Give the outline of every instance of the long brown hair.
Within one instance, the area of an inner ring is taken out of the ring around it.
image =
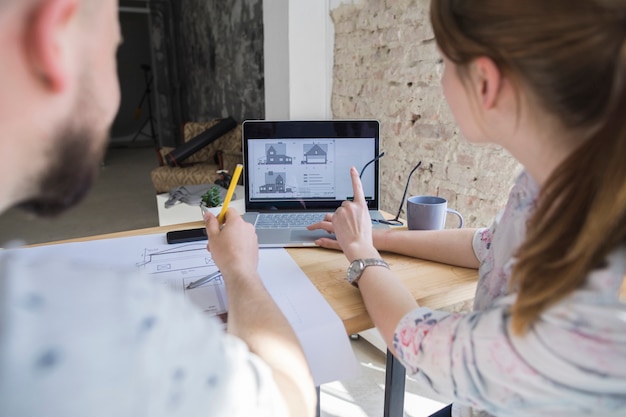
[[[618,0],[431,0],[431,19],[437,43],[443,54],[456,64],[461,75],[471,61],[480,56],[490,57],[502,72],[530,89],[546,111],[558,118],[563,125],[584,135],[584,141],[551,175],[543,186],[534,212],[528,223],[526,239],[516,253],[517,262],[513,270],[511,289],[519,294],[512,308],[512,326],[515,334],[523,334],[538,318],[545,309],[583,285],[590,271],[602,267],[608,254],[626,242],[626,1]]]

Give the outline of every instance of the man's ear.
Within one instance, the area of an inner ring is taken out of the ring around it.
[[[63,90],[66,86],[70,76],[71,62],[70,48],[72,39],[71,30],[72,23],[77,14],[78,8],[77,0],[40,0],[33,8],[28,25],[27,45],[33,70],[36,74],[48,88],[55,92]]]
[[[502,75],[499,69],[492,59],[483,56],[476,59],[473,63],[474,68],[475,84],[478,90],[477,95],[480,99],[481,106],[486,110],[493,108],[497,103],[503,80]]]

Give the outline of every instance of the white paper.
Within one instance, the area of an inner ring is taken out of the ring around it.
[[[332,381],[353,378],[359,373],[359,366],[352,350],[342,322],[308,278],[284,249],[261,249],[259,257],[259,273],[267,289],[292,326],[302,345],[317,386]],[[44,246],[25,249],[41,256],[58,256],[76,258],[104,265],[132,266],[146,270],[160,285],[167,285],[211,315],[221,315],[227,308],[225,291],[221,276],[195,289],[186,290],[188,284],[218,270],[206,248],[206,241],[170,245],[166,243],[164,234],[151,235]]]
[[[317,386],[332,381],[353,378],[360,372],[358,363],[350,345],[349,339],[342,322],[330,306],[289,254],[283,249],[273,249],[267,248],[260,250],[259,272],[267,289],[290,322],[299,338],[312,371],[314,381]]]

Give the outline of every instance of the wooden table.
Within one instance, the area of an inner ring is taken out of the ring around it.
[[[349,263],[341,252],[319,248],[288,248],[287,251],[332,307],[344,324],[347,334],[351,335],[374,327],[364,305],[359,291],[346,281],[346,271]],[[443,308],[472,300],[476,289],[477,273],[475,269],[461,268],[390,253],[382,253],[383,258],[388,262],[393,272],[400,277],[416,299],[419,305],[436,309]],[[384,417],[403,417],[404,390],[405,386],[405,368],[387,351]],[[202,222],[187,223],[142,229],[67,240],[54,243],[63,243],[161,233],[168,231],[202,227]]]
[[[346,275],[348,261],[341,252],[319,248],[287,248],[287,251],[321,293],[343,322],[347,333],[351,335],[374,327],[364,305],[359,291],[347,282]],[[464,268],[411,258],[406,256],[383,252],[382,256],[389,264],[393,272],[402,279],[420,305],[436,309],[442,308],[473,299],[476,288],[477,270]],[[59,241],[53,243],[64,243],[162,233],[172,230],[177,230],[202,227],[202,222],[187,223],[141,229]]]
[[[371,319],[366,311],[359,290],[348,283],[346,279],[346,272],[349,264],[343,253],[319,248],[289,248],[287,251],[313,283],[342,320],[348,334],[353,334],[374,327]],[[477,271],[473,269],[461,268],[417,259],[391,253],[382,252],[382,256],[389,264],[392,271],[402,279],[420,305],[432,308],[441,308],[467,301],[473,299],[476,288]]]

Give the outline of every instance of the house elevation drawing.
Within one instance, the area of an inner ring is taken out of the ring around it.
[[[303,147],[303,159],[300,164],[326,164],[328,161],[328,144],[304,144]]]
[[[286,179],[287,177],[286,172],[278,172],[270,171],[265,173],[265,184],[260,186],[259,191],[262,193],[289,193],[293,192],[293,188],[286,185]]]
[[[280,139],[257,141],[250,142],[249,155],[250,167],[255,167],[249,171],[249,189],[251,193],[251,197],[265,200],[273,198],[287,199],[310,198],[334,198],[336,193],[334,182],[337,160],[335,140],[331,139],[306,138],[306,140]]]
[[[259,165],[289,165],[293,164],[293,158],[287,155],[286,144],[280,142],[278,143],[271,143],[265,145],[265,159],[259,160]]]

